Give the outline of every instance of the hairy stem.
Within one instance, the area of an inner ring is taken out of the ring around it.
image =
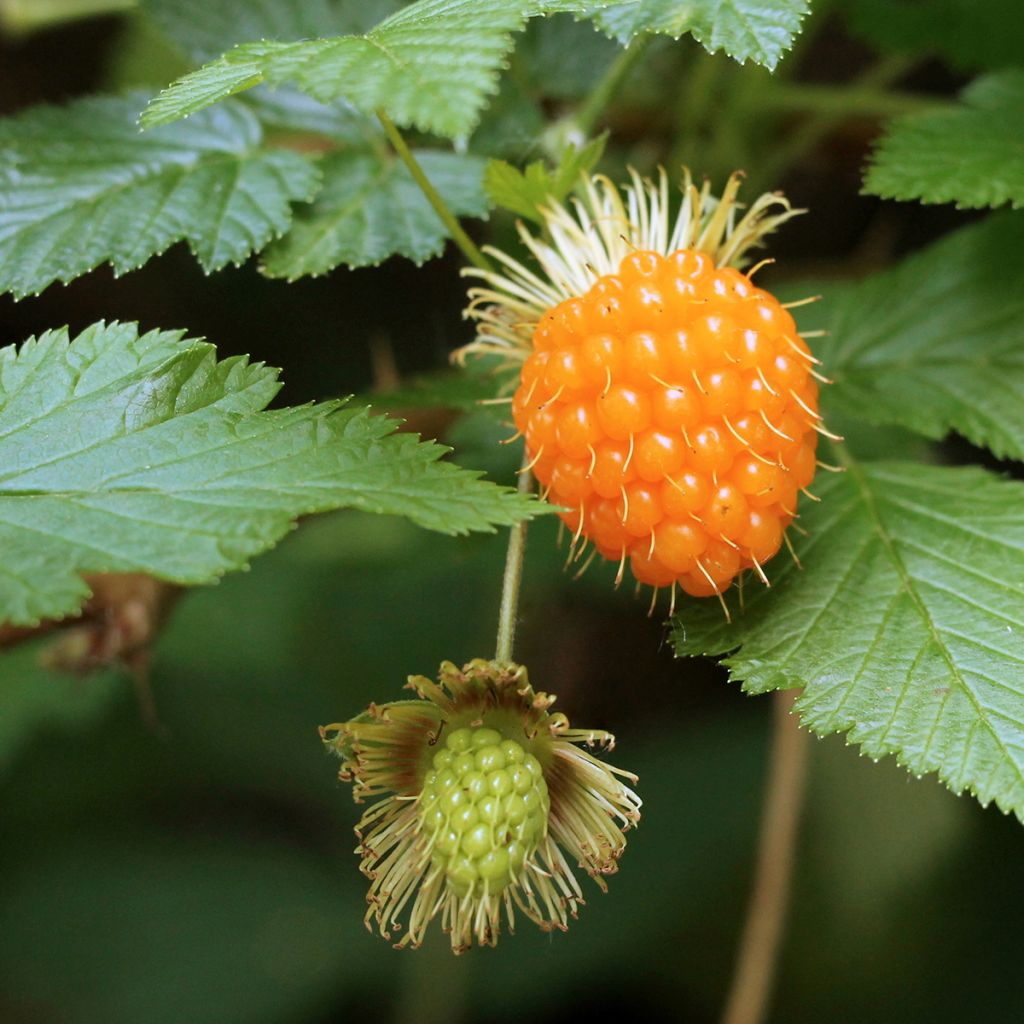
[[[754,884],[722,1024],[759,1024],[765,1019],[771,997],[791,887],[797,834],[805,787],[808,737],[792,713],[796,691],[778,691],[773,695],[774,707],[771,759],[764,801]]]
[[[511,528],[510,532],[503,578],[495,657],[496,661],[511,661],[518,615],[518,608],[526,539],[527,523],[522,521]],[[519,473],[517,491],[521,494],[528,494],[532,485],[532,475],[527,468],[529,456],[524,452],[524,461]]]
[[[650,33],[635,38],[610,65],[575,115],[574,122],[585,137],[592,133],[604,112],[645,51],[651,38]]]
[[[448,231],[453,240],[465,256],[467,260],[479,269],[492,270],[491,264],[464,230],[456,217],[426,175],[396,126],[382,109],[377,109],[377,117],[392,146]]]

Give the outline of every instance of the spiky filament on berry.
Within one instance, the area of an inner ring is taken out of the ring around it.
[[[720,595],[741,572],[752,570],[767,584],[763,566],[777,552],[797,511],[798,497],[814,477],[817,433],[825,432],[818,409],[816,362],[787,309],[736,267],[763,236],[797,213],[780,194],[763,195],[741,217],[736,199],[740,178],[734,174],[720,200],[685,177],[681,209],[671,220],[667,177],[647,181],[634,174],[622,192],[605,177],[585,180],[571,208],[553,203],[545,212],[545,238],[537,238],[520,224],[520,236],[542,271],[539,275],[497,250],[489,251],[503,272],[465,271],[484,282],[471,290],[467,315],[477,322],[477,339],[458,354],[500,353],[521,366],[512,411],[518,432],[524,435],[530,467],[550,500],[570,510],[561,515],[575,539],[591,544],[601,556],[630,567],[639,583],[680,588],[694,596]]]
[[[323,740],[344,759],[339,777],[354,782],[354,799],[379,798],[357,825],[362,870],[371,880],[365,922],[388,938],[406,922],[407,931],[397,946],[419,946],[430,920],[439,913],[455,952],[497,942],[503,917],[512,930],[516,909],[545,929],[565,929],[584,898],[569,861],[575,861],[603,888],[625,846],[625,832],[639,821],[640,798],[621,780],[636,777],[602,762],[580,746],[613,745],[610,733],[572,729],[564,715],[549,712],[555,697],[532,690],[523,666],[478,660],[460,668],[445,662],[437,681],[410,676],[409,685],[420,699],[373,706],[351,721],[321,728]]]

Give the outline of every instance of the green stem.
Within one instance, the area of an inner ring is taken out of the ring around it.
[[[646,50],[652,36],[648,33],[638,37],[625,48],[610,65],[575,115],[574,122],[584,136],[591,135],[605,110]]]
[[[732,983],[722,1024],[762,1024],[769,1006],[791,888],[797,835],[805,788],[809,733],[801,729],[793,713],[796,691],[776,691],[773,695],[774,706],[771,759],[764,800],[754,882]]]
[[[471,264],[482,270],[492,271],[493,267],[481,251],[464,230],[456,217],[426,175],[396,126],[382,109],[377,109],[377,117],[392,146],[448,231],[453,240]]]
[[[495,660],[504,662],[511,661],[517,622],[520,587],[523,567],[527,527],[526,521],[522,521],[511,528],[503,577]],[[521,494],[528,494],[532,485],[532,476],[528,468],[528,456],[524,451],[524,461],[519,473],[517,491]]]

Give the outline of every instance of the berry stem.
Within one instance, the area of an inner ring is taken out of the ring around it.
[[[432,184],[396,126],[383,109],[377,109],[376,115],[393,148],[407,168],[416,183],[448,231],[452,239],[462,252],[468,261],[478,268],[487,271],[494,270],[491,264],[465,231],[443,198]]]
[[[605,110],[644,53],[651,38],[651,34],[645,34],[632,41],[612,62],[580,108],[573,119],[580,132],[585,136],[591,135]]]
[[[754,882],[731,986],[722,1024],[760,1024],[765,1018],[769,1006],[791,888],[796,841],[805,788],[808,747],[808,734],[801,728],[792,711],[797,691],[777,691],[773,696],[774,710],[769,776],[765,792]]]
[[[511,528],[510,532],[503,578],[496,647],[495,661],[511,662],[518,615],[518,605],[524,558],[527,526],[526,522],[522,521]],[[532,476],[528,468],[528,454],[524,452],[523,463],[519,473],[517,488],[519,494],[528,494],[532,486]]]

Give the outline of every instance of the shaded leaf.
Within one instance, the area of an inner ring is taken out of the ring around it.
[[[403,5],[401,0],[276,0],[142,0],[143,11],[183,52],[196,61],[204,62],[216,58],[235,45],[254,40],[293,41],[368,31]]]
[[[213,60],[233,46],[253,40],[271,40],[287,42],[366,31],[401,6],[400,0],[345,0],[333,3],[326,0],[205,0],[143,0],[143,11],[188,58],[200,63]],[[274,130],[312,132],[354,143],[380,132],[376,122],[340,100],[326,105],[291,87],[275,90],[255,89],[245,97],[266,128]]]
[[[1018,0],[933,0],[842,0],[839,4],[853,32],[872,43],[890,50],[907,51],[916,55],[930,52],[944,57],[955,67],[993,69],[1020,64],[1024,43],[1024,21]]]
[[[828,297],[823,307],[833,307],[829,336],[814,344],[836,386],[824,389],[823,400],[851,418],[901,425],[938,440],[953,430],[1003,457],[1024,458],[1024,273],[1019,257],[1024,221],[1019,214],[1003,214],[957,232],[892,269]]]
[[[365,35],[350,35],[292,43],[258,42],[236,47],[219,59],[178,80],[151,102],[141,118],[145,128],[177,120],[263,82],[273,85],[294,84],[322,102],[343,98],[368,114],[382,107],[396,123],[451,137],[466,137],[475,125],[487,97],[496,91],[499,70],[512,46],[512,33],[521,30],[530,16],[594,7],[585,0],[422,0],[394,14]]]
[[[135,119],[142,95],[81,100],[64,108],[40,107],[0,123],[0,289],[22,296],[40,291],[54,281],[68,282],[106,261],[118,274],[135,269],[176,242],[185,239],[206,271],[241,262],[289,226],[292,202],[311,199],[319,179],[314,163],[297,153],[262,148],[263,131],[253,114],[237,103],[228,104],[185,123],[140,136]]]

